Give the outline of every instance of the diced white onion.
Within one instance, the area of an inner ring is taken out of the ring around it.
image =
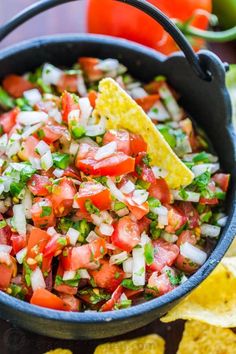
[[[106,130],[106,121],[104,117],[101,117],[100,122],[98,124],[92,125],[87,125],[86,128],[86,135],[91,137],[104,134]]]
[[[44,84],[49,85],[54,84],[52,85],[57,85],[60,79],[64,72],[53,65],[48,63],[45,63],[43,67],[42,74],[42,79],[44,83]]]
[[[141,87],[137,87],[133,88],[130,92],[130,93],[133,99],[136,99],[146,97],[148,95],[146,91]]]
[[[106,244],[106,248],[110,250],[116,250],[116,246],[115,246],[112,244],[107,242]]]
[[[218,219],[217,222],[217,223],[220,227],[224,227],[226,225],[228,217],[226,216],[223,217]]]
[[[60,111],[59,112],[58,108],[51,108],[53,109],[49,110],[48,114],[50,118],[53,118],[57,123],[61,124],[62,122],[62,115]]]
[[[87,144],[94,147],[98,147],[98,144],[92,139],[88,137],[83,137],[77,141],[81,144],[84,143],[82,144]]]
[[[125,201],[125,198],[123,194],[116,186],[112,180],[111,178],[107,178],[107,185],[111,193],[118,201],[123,202]]]
[[[64,173],[64,170],[57,168],[53,171],[53,175],[57,177],[58,178],[62,177]]]
[[[130,257],[124,261],[122,267],[123,265],[123,269],[125,273],[127,273],[132,274],[133,272],[133,259],[134,258]]]
[[[46,122],[48,119],[48,114],[44,112],[40,111],[23,111],[17,114],[17,122],[23,125],[28,126],[28,125],[31,126],[38,123]]]
[[[111,225],[109,225],[105,223],[101,223],[99,227],[99,230],[102,234],[106,236],[110,236],[112,235],[114,231],[114,227]]]
[[[80,116],[80,109],[73,109],[75,110],[71,110],[68,116],[68,120],[69,122],[74,121],[75,121],[79,122]]]
[[[80,96],[84,97],[87,96],[87,90],[84,80],[83,76],[79,74],[77,77],[77,90]]]
[[[30,90],[24,91],[23,95],[29,103],[32,107],[33,106],[40,101],[41,101],[42,97],[40,91],[37,89],[32,89]]]
[[[99,237],[94,231],[90,231],[90,232],[87,237],[86,240],[88,243],[89,243],[98,239],[99,239]]]
[[[0,184],[0,196],[4,191],[4,184]],[[1,208],[0,207],[0,209],[1,209]]]
[[[0,139],[0,153],[4,153],[6,151],[8,143],[8,138],[7,134],[5,134],[1,136]]]
[[[33,270],[30,276],[31,282],[31,286],[33,291],[34,291],[41,288],[46,288],[46,286],[45,281],[41,270],[38,266],[35,270]]]
[[[200,193],[193,192],[191,191],[187,191],[187,190],[185,191],[187,194],[185,199],[181,197],[179,193],[181,192],[177,190],[171,190],[172,195],[175,200],[193,202],[199,202],[200,197]]]
[[[57,232],[54,227],[50,227],[47,229],[47,233],[51,236],[55,235],[56,233],[57,235]]]
[[[172,93],[168,87],[165,83],[163,83],[159,90],[159,93],[161,97],[164,102],[166,107],[174,121],[178,121],[182,118],[183,114],[183,112],[176,101]]]
[[[135,190],[133,194],[132,199],[136,204],[140,205],[144,203],[148,198],[149,193],[145,190]]]
[[[73,141],[72,141],[70,145],[69,152],[71,155],[75,156],[77,153],[79,148],[79,144]]]
[[[124,208],[117,211],[116,210],[116,214],[120,217],[122,217],[129,214],[129,209],[126,207]]]
[[[41,163],[39,158],[30,157],[29,160],[33,168],[37,169],[37,170],[41,169]]]
[[[21,235],[25,235],[26,233],[26,220],[24,208],[22,204],[18,204],[13,206],[13,213],[14,227],[15,227],[17,232]]]
[[[184,242],[180,247],[180,254],[185,257],[189,259],[191,261],[199,265],[201,265],[206,261],[207,257],[207,253],[201,250],[195,246],[187,242]]]
[[[160,178],[160,177],[164,178],[168,175],[168,171],[159,167],[155,166],[151,168],[153,173],[155,177],[156,178]]]
[[[127,295],[126,297],[125,293],[122,293],[120,297],[119,302],[125,301],[128,300]]]
[[[81,278],[82,279],[90,279],[91,277],[86,269],[81,269],[78,271]]]
[[[24,248],[19,251],[18,252],[16,255],[16,259],[19,264],[23,264],[24,259],[27,253],[27,247]]]
[[[12,250],[12,247],[8,245],[2,244],[0,244],[0,252],[4,252],[10,254]]]
[[[120,264],[124,262],[128,257],[128,253],[125,251],[122,252],[117,254],[112,255],[110,258],[109,263],[112,264]]]
[[[25,189],[25,193],[23,198],[22,203],[25,215],[27,219],[31,219],[32,214],[31,216],[32,199],[31,192],[27,189]]]
[[[114,59],[113,59],[107,58],[109,59],[101,60],[96,66],[95,65],[96,69],[101,70],[107,72],[115,70],[117,70],[119,66],[119,64],[118,60]]]
[[[80,235],[80,232],[77,230],[73,228],[69,228],[68,233],[67,231],[67,235],[69,239],[69,241],[71,245],[75,245]]]
[[[171,243],[175,243],[178,239],[178,236],[174,235],[176,234],[172,234],[165,232],[164,231],[161,235],[162,238],[166,241]]]
[[[187,162],[192,162],[194,158],[195,157],[199,155],[199,153],[194,153],[190,154],[187,154],[183,156],[183,160]],[[218,161],[218,157],[209,153],[207,153],[207,156],[210,162],[216,162]]]
[[[170,115],[164,106],[161,102],[162,101],[158,100],[149,111],[147,114],[152,120],[160,122],[163,122],[169,119],[170,119]]]
[[[20,150],[20,144],[18,140],[14,141],[10,143],[8,143],[7,148],[7,149],[6,153],[9,158],[12,157],[12,156],[17,154]]]
[[[70,270],[72,271],[65,271],[63,275],[63,281],[65,281],[74,279],[76,275],[76,271]]]
[[[113,223],[113,219],[111,215],[110,216],[109,212],[105,211],[101,211],[101,212],[100,214],[103,221],[104,222],[107,224],[111,225]]]
[[[146,244],[151,242],[151,240],[149,236],[144,232],[141,234],[141,237],[140,244],[143,246]]]
[[[203,164],[199,164],[192,167],[192,171],[196,177],[208,171],[212,174],[219,170],[220,166],[219,163],[207,163]]]
[[[116,152],[117,148],[117,143],[114,141],[111,142],[99,148],[94,156],[95,160],[99,161],[103,159],[113,155]]]
[[[96,226],[100,226],[103,221],[102,217],[101,217],[96,214],[91,214],[91,217],[94,225],[95,224]]]
[[[163,225],[165,225],[163,226],[168,225],[168,216],[166,215],[160,215],[159,214],[158,219],[159,224]]]
[[[200,226],[201,232],[202,235],[210,237],[218,237],[220,233],[221,229],[219,226],[212,225],[204,223]]]
[[[80,114],[81,124],[84,125],[82,126],[87,125],[88,120],[91,114],[93,109],[88,98],[86,97],[84,97],[79,99]]]
[[[138,286],[142,286],[145,285],[145,262],[144,251],[143,247],[138,247],[140,248],[134,248],[132,252],[133,260],[133,267],[132,278],[134,285]]]
[[[48,170],[53,166],[53,161],[51,152],[50,150],[46,152],[41,158],[41,165],[42,169],[47,171]]]
[[[168,210],[167,208],[163,206],[158,206],[160,207],[151,208],[151,211],[155,214],[160,216],[164,216],[168,215]]]
[[[121,192],[125,194],[128,194],[134,191],[135,190],[135,186],[133,182],[129,181],[127,181],[120,189]]]
[[[38,152],[41,155],[39,156],[43,156],[46,152],[50,150],[50,148],[48,144],[42,140],[36,145],[35,149],[37,153]]]

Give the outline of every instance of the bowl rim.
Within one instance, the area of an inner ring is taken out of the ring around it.
[[[171,303],[176,302],[182,299],[201,283],[214,269],[220,261],[229,247],[236,233],[236,192],[235,190],[232,200],[231,212],[228,218],[227,223],[215,248],[205,262],[196,273],[191,276],[187,281],[170,292],[162,296],[134,306],[127,309],[123,309],[118,311],[98,312],[91,311],[81,312],[66,312],[40,307],[15,298],[1,291],[0,292],[0,303],[6,307],[6,312],[9,307],[25,314],[47,320],[60,321],[70,323],[86,324],[91,323],[101,323],[115,321],[122,321],[128,318],[139,316],[145,313],[148,313],[163,307],[167,308]],[[182,53],[177,52],[167,57],[160,53],[152,49],[136,43],[124,39],[101,35],[87,34],[60,34],[56,35],[44,36],[20,42],[4,49],[0,49],[0,61],[22,51],[35,48],[39,46],[57,42],[62,43],[66,41],[71,43],[75,42],[98,43],[105,45],[121,46],[127,49],[141,53],[154,59],[162,62],[174,57],[185,57]],[[228,118],[226,127],[229,131],[229,135],[236,154],[236,140],[232,131],[232,125]],[[219,60],[215,54],[205,50],[203,52]],[[227,93],[225,86],[223,89]],[[166,309],[163,314],[167,312]]]

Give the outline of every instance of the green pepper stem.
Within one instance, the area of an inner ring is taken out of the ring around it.
[[[211,42],[226,42],[236,40],[236,26],[228,30],[218,32],[212,31],[205,31],[192,26],[186,25],[186,23],[181,23],[183,22],[176,21],[175,23],[180,30],[186,35],[189,35],[198,38],[204,39]]]

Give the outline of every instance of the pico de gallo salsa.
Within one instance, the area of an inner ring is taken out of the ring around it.
[[[227,220],[224,210],[224,201],[229,183],[229,175],[221,171],[217,156],[212,153],[205,135],[194,124],[178,103],[179,95],[168,84],[165,77],[158,76],[148,83],[142,83],[131,76],[123,65],[116,60],[81,57],[71,69],[61,69],[47,62],[35,71],[21,76],[13,74],[4,77],[0,90],[0,289],[10,295],[38,306],[65,311],[106,311],[122,309],[166,294],[187,280],[205,261]],[[93,113],[96,103],[99,81],[105,77],[111,77],[140,105],[176,154],[194,174],[194,181],[189,185],[173,191],[165,180],[167,171],[153,164],[147,152],[147,145],[142,136],[123,129],[115,130],[106,130],[106,117],[97,118]]]

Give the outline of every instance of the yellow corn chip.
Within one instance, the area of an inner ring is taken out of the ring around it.
[[[224,262],[218,265],[216,269],[212,273],[204,282],[180,303],[168,312],[165,316],[161,318],[161,322],[170,322],[178,319],[193,320],[198,320],[213,325],[226,328],[229,327],[236,327],[236,277],[235,273],[236,265],[236,257],[230,261],[230,266]]]
[[[148,152],[152,160],[152,164],[165,169],[168,173],[166,180],[171,188],[178,188],[181,186],[185,186],[191,183],[194,177],[192,172],[185,166],[173,151],[160,133],[142,109],[113,79],[107,78],[100,81],[99,88],[100,93],[96,102],[96,108],[95,115],[98,114],[107,118],[107,129],[113,129],[122,128],[134,133],[141,134],[148,146]]]
[[[179,346],[177,354],[232,354],[236,353],[236,334],[229,329],[221,328],[209,325],[201,322],[195,321],[189,321],[185,323],[185,328],[182,339]]]
[[[45,353],[46,354],[73,354],[71,350],[59,348],[58,348],[56,349],[55,349]]]
[[[165,342],[163,338],[156,334],[152,334],[135,339],[103,344],[99,345],[95,350],[94,354],[138,354],[164,354],[165,346]]]

